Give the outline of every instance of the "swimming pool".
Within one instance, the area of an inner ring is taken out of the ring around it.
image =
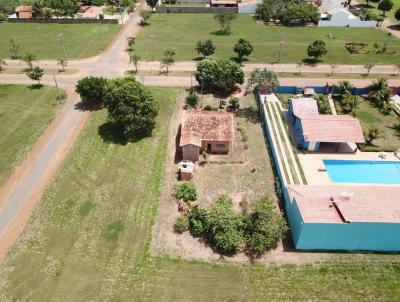
[[[355,160],[323,160],[325,166],[328,172],[329,176],[333,182],[348,183],[365,183],[388,184],[400,184],[400,162],[392,161],[377,161]]]

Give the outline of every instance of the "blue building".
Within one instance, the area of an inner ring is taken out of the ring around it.
[[[324,186],[310,185],[306,186],[294,185],[287,187],[285,202],[285,206],[295,248],[302,250],[354,250],[385,251],[389,252],[400,251],[400,203],[400,186],[358,186],[328,185]]]
[[[289,103],[289,107],[288,111],[290,123],[293,128],[294,135],[298,148],[310,151],[319,151],[328,150],[332,151],[347,150],[355,152],[357,143],[365,143],[361,126],[358,120],[346,115],[327,115],[319,114],[317,103],[313,98],[301,98],[299,99],[291,99]],[[342,148],[349,146],[351,148]]]

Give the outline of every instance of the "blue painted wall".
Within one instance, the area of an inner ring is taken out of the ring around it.
[[[296,94],[300,94],[303,93],[304,87],[290,86],[279,86],[277,89],[276,93]],[[323,86],[307,86],[307,88],[313,88],[316,93],[321,94],[326,94],[328,87],[327,85]],[[351,92],[354,95],[362,95],[367,94],[371,91],[367,88],[353,88]],[[334,87],[333,92],[333,93],[337,93],[338,92]]]

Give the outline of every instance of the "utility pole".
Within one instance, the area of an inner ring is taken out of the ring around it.
[[[63,35],[61,32],[58,37],[59,37],[59,41],[63,50],[64,53],[64,57],[66,61],[68,60],[67,57],[67,55],[64,44]]]
[[[154,50],[154,36],[152,35],[150,35],[152,46],[152,61],[154,62],[155,61]]]
[[[60,104],[62,103],[62,99],[60,94],[57,81],[55,75],[54,70],[52,71],[53,77],[57,91],[57,92],[59,103]]]
[[[278,57],[277,63],[280,63],[281,54],[283,47],[284,44],[283,35],[281,37],[280,47]]]

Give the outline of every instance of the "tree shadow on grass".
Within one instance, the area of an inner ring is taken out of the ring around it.
[[[305,58],[301,61],[304,63],[308,65],[313,66],[317,65],[319,62],[319,60],[318,59],[310,58]]]
[[[238,110],[235,114],[238,117],[244,118],[245,120],[255,124],[258,124],[260,120],[259,119],[259,114],[257,109],[253,107],[249,106],[249,107],[242,108]]]
[[[388,26],[389,29],[393,30],[400,31],[400,24],[396,24]]]
[[[210,32],[211,35],[222,36],[227,36],[230,34],[222,30],[217,30],[215,31]]]
[[[100,135],[104,142],[108,143],[112,143],[122,145],[126,145],[128,142],[128,140],[124,135],[122,127],[118,124],[113,122],[106,122],[98,127],[98,134]]]
[[[37,90],[42,88],[44,86],[41,84],[33,84],[29,86],[28,85],[29,89],[33,90]]]
[[[202,56],[198,56],[191,59],[194,61],[203,61],[201,60],[206,59]]]

